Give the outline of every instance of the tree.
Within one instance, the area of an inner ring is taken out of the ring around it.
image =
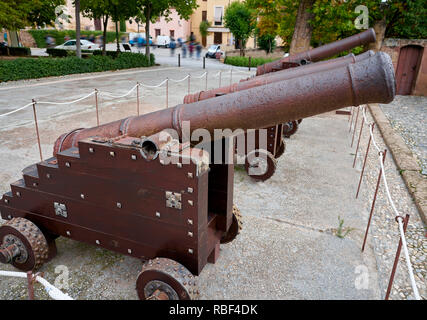
[[[76,28],[76,55],[79,59],[80,58],[82,57],[81,53],[80,34],[81,25],[80,22],[80,0],[75,0],[75,10]]]
[[[267,34],[259,35],[257,40],[257,44],[259,48],[264,50],[267,54],[272,53],[276,47],[276,43],[275,36],[270,34],[266,33]]]
[[[150,48],[149,43],[150,35],[149,30],[151,22],[155,22],[156,18],[163,16],[167,18],[171,13],[171,8],[174,8],[182,20],[183,19],[188,20],[190,16],[197,7],[197,0],[138,0],[139,12],[137,16],[141,21],[145,22],[146,46],[146,55],[148,60],[150,60]]]
[[[209,33],[208,29],[211,27],[211,23],[208,21],[201,21],[200,25],[199,26],[199,31],[202,37],[202,40],[203,46],[206,46],[206,38]]]
[[[244,57],[244,48],[245,48],[247,39],[251,36],[255,28],[256,23],[254,11],[248,7],[247,3],[242,3],[235,1],[230,4],[225,11],[224,17],[225,25],[230,31],[239,43],[240,49],[240,55]]]
[[[315,1],[316,0],[300,0],[297,16],[295,24],[294,31],[291,43],[289,52],[291,55],[299,53],[305,51],[309,49],[311,40],[312,32],[312,26],[309,21],[313,18],[313,14],[311,10]]]

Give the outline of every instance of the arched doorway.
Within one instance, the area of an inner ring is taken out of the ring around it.
[[[423,53],[424,48],[420,46],[414,45],[409,45],[407,46],[401,47],[398,62],[396,74],[397,90],[397,94],[402,95],[410,95],[413,90],[420,65],[421,60]]]

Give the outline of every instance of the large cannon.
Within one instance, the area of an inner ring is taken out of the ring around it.
[[[387,103],[393,100],[395,93],[395,80],[391,59],[385,53],[379,53],[360,62],[321,72],[281,81],[218,97],[117,121],[93,128],[76,130],[61,136],[55,144],[54,156],[23,169],[23,178],[11,184],[11,190],[0,199],[1,217],[8,221],[0,227],[0,261],[25,271],[39,268],[56,254],[55,238],[61,236],[91,244],[137,258],[144,261],[136,286],[140,299],[185,299],[196,298],[198,294],[195,278],[208,262],[214,263],[218,259],[220,243],[232,241],[238,234],[240,227],[239,211],[233,205],[233,162],[214,163],[216,149],[210,153],[186,141],[186,136],[199,132],[201,127],[214,134],[215,129],[245,130],[261,128],[334,110],[347,106],[368,103]],[[207,144],[232,140],[232,132]]]
[[[339,58],[311,64],[307,64],[297,68],[287,69],[269,74],[254,77],[244,81],[227,86],[219,88],[187,95],[184,98],[184,103],[192,103],[239,91],[246,90],[271,83],[287,80],[319,72],[329,71],[352,63],[356,63],[373,56],[375,53],[371,50],[357,56],[352,54]],[[245,158],[245,169],[252,178],[263,181],[269,178],[274,174],[276,167],[276,159],[280,157],[285,151],[285,142],[282,136],[282,131],[284,136],[289,136],[297,131],[300,118],[283,124],[278,124],[274,126],[266,128],[268,140],[264,151],[267,155],[268,161],[263,164],[265,170],[249,173],[252,167],[258,163],[251,155],[254,150],[246,149],[244,154]],[[260,149],[258,141],[255,144],[255,149]]]

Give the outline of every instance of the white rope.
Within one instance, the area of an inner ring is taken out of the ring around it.
[[[204,72],[202,75],[198,76],[192,76],[192,78],[197,79],[201,79],[206,76],[207,72]]]
[[[182,79],[178,80],[170,79],[169,80],[176,83],[184,81],[190,77],[190,75],[188,75]]]
[[[1,117],[7,116],[22,110],[32,105],[32,103],[30,103],[22,107],[6,113],[2,114],[0,114],[0,118]]]
[[[385,171],[382,159],[383,159],[383,152],[379,152],[379,160],[381,167],[382,172],[383,172],[382,176],[388,200],[395,214],[397,222],[398,221],[401,240],[407,266],[411,283],[412,288],[414,293],[415,299],[419,300],[421,299],[418,290],[414,277],[413,270],[408,251],[404,230],[403,231],[402,217],[395,206],[391,196],[387,182],[386,177]]]
[[[147,88],[156,88],[161,86],[169,80],[170,79],[165,79],[164,81],[157,85],[152,86],[143,84],[142,82],[141,85],[142,86],[143,86]]]
[[[396,207],[393,200],[388,186],[386,174],[384,166],[383,161],[384,152],[380,150],[374,138],[373,129],[373,123],[369,124],[371,140],[379,153],[380,171],[381,169],[383,182],[385,188],[388,201],[394,212],[399,228],[400,236],[407,266],[410,280],[411,284],[414,294],[416,300],[421,300],[417,286],[415,280],[413,272],[413,268],[410,259],[402,221],[403,219]],[[366,107],[362,107],[363,122],[364,120],[368,125],[368,121],[366,115]]]
[[[140,84],[137,84],[129,90],[126,94],[122,95],[115,95],[108,92],[100,92],[101,95],[105,95],[109,97],[116,98],[122,98],[127,96],[135,90],[139,85]]]
[[[68,102],[55,102],[39,101],[35,102],[38,104],[42,104],[59,105],[67,105],[76,103],[85,99],[95,94],[96,91],[94,91],[87,95],[72,101]]]
[[[52,285],[46,280],[37,274],[34,279],[43,285],[46,291],[53,299],[58,300],[73,300],[69,295],[65,294],[57,288]],[[23,278],[27,278],[27,274],[23,272],[5,271],[0,271],[0,276],[15,277]]]

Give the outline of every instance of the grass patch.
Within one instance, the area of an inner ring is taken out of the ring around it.
[[[86,59],[80,59],[76,57],[52,58],[48,57],[30,58],[20,58],[13,60],[0,60],[0,82],[28,79],[32,79],[53,76],[59,76],[71,74],[85,73],[124,69],[153,66],[155,63],[154,55],[151,55],[150,64],[145,54],[133,53],[120,53],[117,58],[113,59],[112,57],[108,56],[93,55]]]
[[[233,57],[226,57],[224,63],[229,65],[245,67],[249,67],[249,57],[244,57],[237,56]],[[263,64],[274,61],[279,59],[271,58],[256,58],[252,57],[251,60],[251,67],[256,67]]]

